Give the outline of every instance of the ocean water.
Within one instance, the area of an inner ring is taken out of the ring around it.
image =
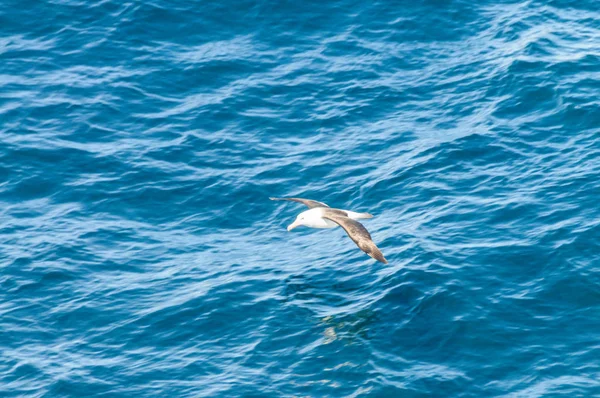
[[[3,0],[0,5],[0,396],[7,397],[580,397],[600,396],[600,5],[596,0],[438,1],[167,1]],[[299,196],[323,201],[334,207],[370,212],[376,216],[364,223],[390,263],[377,263],[357,249],[341,228],[285,230],[303,207],[294,203],[268,201],[268,196]]]

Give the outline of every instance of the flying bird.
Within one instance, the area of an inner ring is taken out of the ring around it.
[[[309,209],[299,214],[294,222],[286,228],[290,231],[299,226],[305,226],[313,228],[334,228],[340,225],[360,249],[368,255],[378,261],[387,264],[387,261],[380,250],[375,244],[366,228],[355,220],[362,219],[368,219],[374,217],[368,213],[359,213],[351,211],[331,208],[324,203],[314,200],[298,198],[269,198],[272,200],[278,200],[298,202],[306,205]]]

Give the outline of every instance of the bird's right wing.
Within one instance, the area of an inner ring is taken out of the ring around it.
[[[332,209],[326,209],[323,213],[322,217],[334,222],[341,226],[345,230],[348,235],[356,244],[359,248],[371,257],[383,263],[387,264],[387,261],[379,249],[372,240],[370,235],[366,228],[363,225],[356,221],[347,217],[343,211]]]
[[[292,201],[304,204],[305,205],[310,208],[323,207],[328,208],[329,206],[324,203],[317,201],[308,199],[296,198],[275,198],[271,197],[268,199],[272,200],[281,201]]]

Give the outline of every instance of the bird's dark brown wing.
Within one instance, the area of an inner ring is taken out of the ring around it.
[[[296,198],[275,198],[271,197],[270,200],[288,201],[292,201],[304,204],[305,205],[310,208],[323,207],[328,208],[329,206],[324,203],[317,201],[308,199]]]
[[[379,249],[372,240],[370,234],[364,226],[358,222],[347,217],[344,212],[333,209],[328,209],[323,212],[324,213],[322,217],[332,221],[338,224],[346,231],[348,235],[356,244],[360,249],[373,258],[383,263],[387,264],[387,261]]]

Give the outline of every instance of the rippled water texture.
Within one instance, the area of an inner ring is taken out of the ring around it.
[[[600,396],[600,6],[597,1],[524,1],[280,2],[98,1],[52,0],[29,2],[3,0],[0,13],[0,395],[10,397],[124,396],[128,397],[341,396],[411,397]],[[390,263],[377,263],[358,250],[342,230],[284,229],[302,209],[299,204],[268,201],[269,196],[301,196],[376,215],[364,223]]]

